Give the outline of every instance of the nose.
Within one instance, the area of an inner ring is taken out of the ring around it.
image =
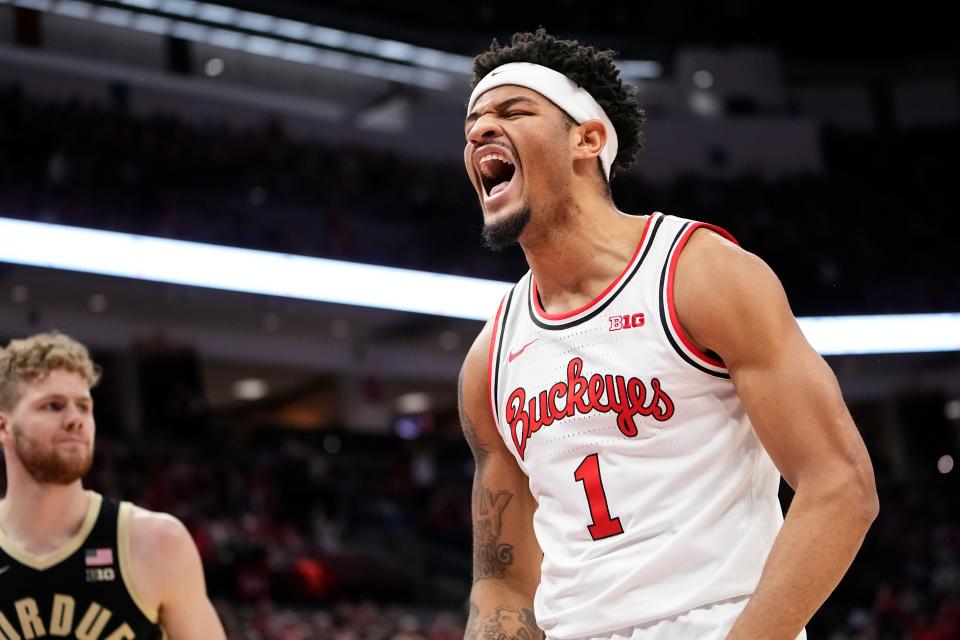
[[[483,115],[475,121],[468,131],[467,136],[468,141],[476,145],[480,144],[491,139],[498,137],[503,133],[501,128],[495,119],[489,115]]]
[[[71,403],[64,412],[64,425],[66,429],[73,431],[78,431],[82,429],[85,423],[86,415],[75,405]]]

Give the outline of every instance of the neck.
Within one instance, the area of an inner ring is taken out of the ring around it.
[[[522,240],[521,245],[534,276],[544,309],[552,313],[566,312],[588,302],[601,293],[622,271],[633,256],[647,219],[622,213],[607,199],[596,193],[590,197],[573,200],[565,206],[565,210],[554,210],[549,217],[549,227],[529,239]]]
[[[8,457],[7,492],[0,505],[0,528],[7,537],[25,551],[39,555],[55,551],[79,530],[86,515],[89,504],[89,497],[84,491],[80,479],[68,485],[55,485],[35,482],[23,469],[15,469]]]

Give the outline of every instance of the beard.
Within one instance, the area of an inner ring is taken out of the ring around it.
[[[500,220],[484,225],[482,232],[483,244],[492,251],[500,251],[518,243],[520,236],[531,219],[531,210],[529,206],[524,206],[516,212],[502,216]]]
[[[31,439],[14,425],[13,430],[14,446],[18,458],[31,477],[38,483],[68,485],[81,478],[89,471],[93,461],[93,452],[92,445],[84,451],[78,452],[62,453],[53,447],[45,448],[35,440]]]

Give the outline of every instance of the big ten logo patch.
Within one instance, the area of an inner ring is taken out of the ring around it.
[[[619,315],[608,317],[609,323],[609,331],[616,331],[625,329],[629,329],[641,327],[645,324],[645,318],[644,313],[633,313],[635,314]]]
[[[110,567],[100,567],[96,568],[86,568],[86,580],[88,583],[97,582],[103,582],[114,581],[116,578],[116,574],[114,568]]]

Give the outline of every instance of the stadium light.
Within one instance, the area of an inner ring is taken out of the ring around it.
[[[159,35],[168,35],[190,41],[272,58],[332,69],[434,90],[446,90],[455,86],[454,77],[435,68],[403,64],[385,59],[366,57],[362,48],[346,46],[337,51],[320,47],[326,41],[315,32],[305,42],[294,42],[274,37],[233,30],[228,26],[215,26],[224,22],[226,14],[215,11],[178,12],[204,22],[177,19],[176,14],[160,16],[75,0],[0,0],[0,5],[12,5],[80,20],[84,20]],[[161,5],[175,8],[180,5],[199,4],[182,0],[175,0]],[[425,60],[436,60],[452,54],[437,53],[420,56]],[[357,38],[367,37],[348,33],[347,44],[358,42]],[[149,2],[125,3],[143,5]]]
[[[157,35],[171,35],[182,39],[263,56],[365,75],[436,90],[446,90],[464,84],[463,77],[472,73],[473,62],[471,57],[394,40],[374,37],[216,4],[186,0],[106,0],[109,5],[75,0],[0,0],[0,5],[10,5]],[[627,79],[656,79],[662,75],[662,66],[654,60],[618,60],[616,64]]]
[[[0,262],[226,290],[462,318],[484,319],[495,309],[510,283],[287,254],[12,219],[0,218]]]
[[[477,320],[488,320],[512,283],[333,260],[28,221],[0,218],[0,262],[226,290]],[[823,355],[902,353],[960,350],[960,313],[873,315],[799,318],[800,326],[813,346]]]

